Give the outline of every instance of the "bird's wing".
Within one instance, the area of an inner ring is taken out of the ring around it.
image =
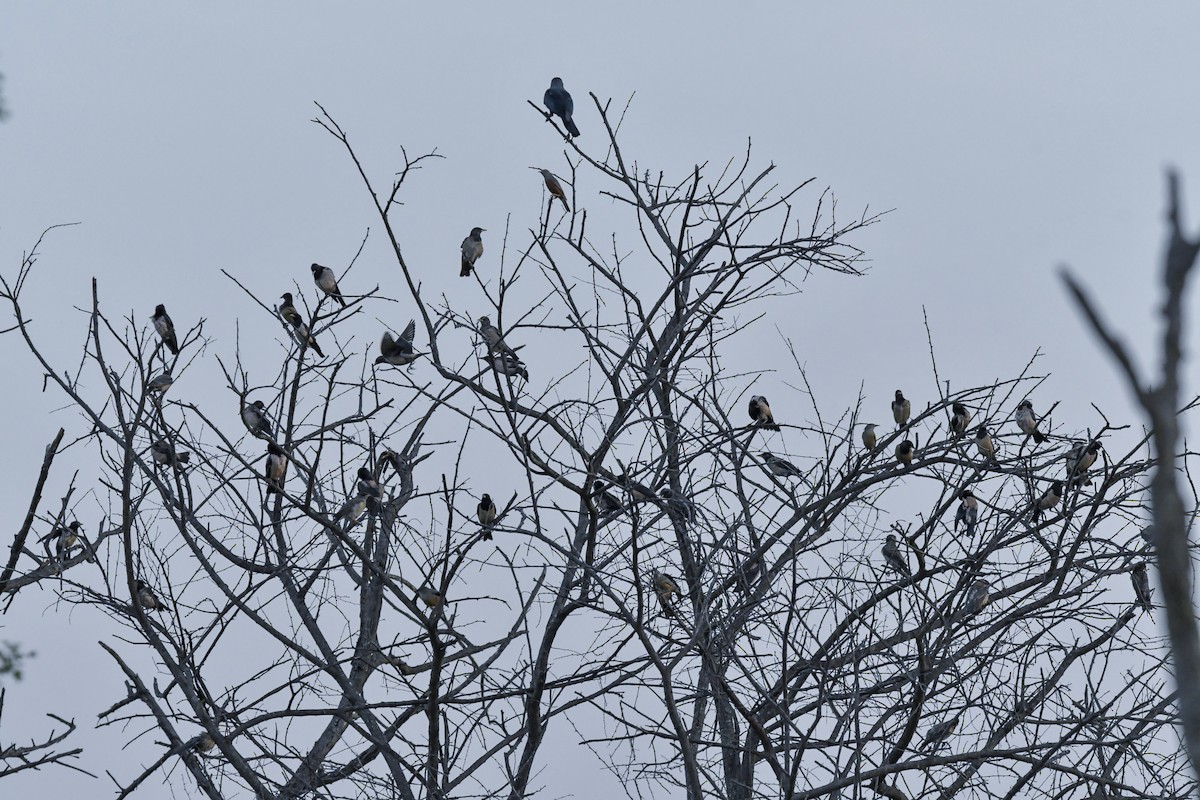
[[[412,351],[416,331],[415,320],[411,320],[400,335],[400,343],[406,346],[408,353]]]
[[[380,350],[383,356],[390,356],[395,347],[396,343],[390,332],[386,331],[383,334],[380,345]]]

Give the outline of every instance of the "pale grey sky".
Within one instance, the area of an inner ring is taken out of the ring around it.
[[[139,325],[163,301],[181,327],[207,316],[210,333],[231,349],[234,321],[253,309],[218,273],[224,267],[270,299],[293,278],[305,285],[310,261],[344,266],[376,219],[343,152],[311,119],[319,100],[350,133],[369,169],[382,180],[401,165],[399,147],[443,154],[412,182],[402,235],[432,294],[457,291],[457,244],[473,224],[489,228],[487,258],[494,267],[508,214],[517,235],[528,227],[542,195],[532,164],[563,169],[562,146],[524,101],[538,101],[551,76],[561,75],[575,96],[583,148],[603,145],[588,91],[619,106],[635,93],[623,133],[625,149],[645,165],[679,175],[696,163],[738,157],[750,137],[759,163],[775,162],[781,184],[809,178],[836,191],[841,215],[895,209],[856,241],[866,249],[871,271],[863,280],[819,275],[777,320],[759,324],[794,339],[825,404],[851,404],[861,381],[883,411],[892,390],[901,386],[920,407],[933,390],[920,307],[928,309],[942,374],[960,388],[1015,374],[1039,347],[1045,352],[1039,371],[1054,374],[1038,397],[1093,424],[1092,400],[1119,416],[1129,407],[1054,276],[1056,264],[1070,263],[1142,353],[1153,325],[1166,164],[1182,169],[1189,220],[1200,221],[1200,110],[1194,101],[1200,7],[1188,4],[1007,3],[1003,9],[951,3],[813,6],[796,3],[411,4],[209,3],[198,5],[15,2],[5,5],[0,33],[0,66],[10,118],[0,125],[0,269],[9,275],[43,227],[81,221],[49,238],[31,290],[31,313],[48,331],[53,311],[86,304],[93,275],[111,311],[130,309]],[[86,726],[120,691],[120,678],[94,645],[102,633],[52,607],[44,592],[22,594],[0,633],[40,651],[26,681],[11,688],[2,729],[5,739],[47,710],[73,715]],[[0,364],[9,376],[0,426],[7,447],[0,471],[9,532],[19,524],[42,450],[60,424],[74,423],[11,338],[4,340]],[[397,277],[375,235],[354,274],[361,283],[387,285]],[[135,762],[144,753],[119,753],[99,737],[88,737],[82,766],[97,772]],[[6,793],[51,786],[97,791],[95,785],[59,772],[5,782]],[[80,346],[82,316],[74,315],[53,352],[64,360]],[[580,196],[600,214],[608,205],[584,184]],[[765,393],[782,397],[788,384],[767,377]],[[394,328],[411,314],[402,302]]]

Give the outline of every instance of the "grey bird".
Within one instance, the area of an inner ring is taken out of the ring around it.
[[[153,590],[143,580],[138,579],[135,584],[136,593],[135,598],[138,604],[142,609],[161,612],[166,610],[165,604],[161,601]]]
[[[681,595],[680,589],[677,582],[669,575],[656,569],[652,572],[652,582],[658,600],[666,616],[674,616],[674,598]]]
[[[170,352],[174,355],[178,355],[179,351],[174,325],[163,304],[158,304],[151,318],[156,331]]]
[[[367,509],[367,497],[356,493],[348,498],[334,517],[334,522],[342,522],[344,531],[348,531],[359,521]]]
[[[267,485],[267,493],[281,493],[285,478],[288,460],[284,451],[275,442],[269,442],[264,474]]]
[[[952,406],[952,414],[950,422],[950,428],[955,437],[961,437],[966,431],[971,420],[971,413],[963,404],[955,402]]]
[[[895,399],[892,401],[891,406],[894,420],[899,428],[905,426],[911,415],[911,404],[909,400],[904,397],[902,391],[898,389],[895,392]]]
[[[270,421],[267,415],[263,401],[257,400],[250,404],[243,406],[241,410],[241,419],[248,430],[253,436],[272,438],[274,434]]]
[[[497,518],[497,509],[492,499],[489,494],[485,493],[482,496],[476,510],[476,515],[479,522],[483,528],[481,534],[481,538],[485,540],[493,540],[491,529]]]
[[[474,227],[462,242],[461,247],[461,262],[460,277],[470,277],[476,263],[483,253],[483,245],[480,234],[486,230],[480,227]]]
[[[553,116],[558,116],[571,137],[577,137],[581,135],[573,120],[573,100],[570,94],[564,87],[562,79],[554,76],[549,87],[544,94],[543,103],[549,111],[546,115],[547,121]]]
[[[356,486],[357,494],[365,498],[368,510],[374,512],[378,511],[380,502],[382,498],[382,486],[366,466],[358,468],[357,477],[357,482]]]
[[[981,425],[976,429],[975,440],[975,444],[978,451],[985,459],[992,459],[995,455],[995,448],[993,440],[989,432],[985,426]]]
[[[517,357],[511,353],[507,352],[500,352],[493,355],[492,362],[492,368],[502,375],[513,377],[520,376],[524,381],[529,381],[529,373],[525,364]]]
[[[915,446],[911,440],[907,439],[897,445],[895,452],[896,458],[899,463],[905,467],[910,467],[914,461],[915,453]]]
[[[436,608],[442,606],[444,602],[444,598],[440,593],[425,585],[423,585],[416,590],[415,598],[421,601],[426,606],[430,608]]]
[[[935,751],[940,748],[954,731],[958,725],[961,714],[957,714],[946,720],[931,727],[924,735],[924,746],[926,750],[932,747]]]
[[[1068,452],[1065,457],[1068,475],[1076,485],[1080,484],[1091,485],[1091,480],[1088,476],[1089,469],[1095,464],[1102,446],[1097,440],[1089,443],[1076,443]]]
[[[281,297],[283,301],[278,308],[280,316],[293,330],[296,337],[302,345],[306,345],[316,353],[318,357],[325,357],[315,339],[310,332],[303,318],[293,304],[293,297],[291,293],[284,293]]]
[[[775,476],[783,478],[795,477],[803,479],[803,472],[791,462],[775,455],[768,451],[763,451],[759,454],[762,459],[764,466]]]
[[[966,619],[979,613],[987,605],[990,595],[990,583],[985,579],[980,578],[975,580],[968,589],[963,602],[956,616],[957,619]]]
[[[1136,565],[1131,572],[1131,579],[1137,600],[1140,607],[1147,611],[1151,611],[1153,607],[1152,598],[1152,590],[1150,586],[1146,562],[1141,562]]]
[[[216,747],[216,743],[212,736],[207,732],[203,732],[192,739],[189,743],[189,747],[193,750],[200,753],[209,753]]]
[[[956,532],[961,523],[965,525],[968,536],[973,536],[978,521],[979,511],[977,497],[968,489],[963,489],[960,493],[961,502],[956,513],[954,527]]]
[[[478,329],[488,348],[489,353],[500,352],[510,354],[516,359],[516,353],[505,341],[500,331],[496,326],[492,325],[488,316],[480,316],[478,322]]]
[[[643,502],[656,501],[658,498],[652,490],[641,483],[629,477],[625,473],[618,477],[618,479],[628,492],[634,503]]]
[[[348,305],[338,286],[336,274],[331,268],[314,263],[311,266],[312,275],[315,283],[325,294],[333,298],[344,308]]]
[[[376,461],[376,473],[382,477],[384,468],[390,465],[397,476],[404,476],[411,468],[406,457],[390,449],[384,449],[379,455]]]
[[[60,561],[64,560],[70,550],[77,545],[82,535],[81,524],[77,521],[72,521],[69,525],[56,527],[48,534],[39,540],[45,547],[48,558],[50,554],[50,542],[54,542],[54,558]]]
[[[696,506],[687,496],[678,495],[668,487],[664,487],[658,495],[666,502],[668,514],[678,517],[689,524],[694,522],[696,518]]]
[[[603,514],[608,515],[614,514],[623,510],[624,506],[618,498],[612,492],[608,491],[608,483],[599,479],[594,481],[591,495],[597,507]]]
[[[150,380],[146,385],[147,391],[159,397],[163,396],[173,384],[173,377],[170,369],[166,369],[161,373]]]
[[[1061,501],[1063,492],[1063,485],[1061,481],[1054,481],[1051,485],[1035,502],[1033,508],[1033,521],[1036,522],[1040,519],[1041,513],[1055,507]]]
[[[1038,429],[1038,421],[1034,413],[1031,401],[1024,400],[1018,405],[1015,417],[1016,422],[1021,431],[1027,435],[1032,436],[1036,444],[1040,444],[1046,441],[1046,437]]]
[[[881,550],[883,556],[887,566],[906,577],[911,575],[911,570],[907,561],[900,550],[897,537],[893,534],[888,534]]]
[[[152,459],[156,462],[163,465],[176,466],[184,465],[188,464],[190,457],[190,453],[186,452],[177,453],[171,444],[163,438],[152,444],[150,451]]]
[[[570,211],[562,185],[558,180],[548,169],[542,168],[535,168],[541,173],[547,190],[553,197],[558,199],[562,202],[563,206],[566,211]]]
[[[765,396],[752,396],[749,401],[749,414],[753,422],[769,430],[777,431],[781,429],[775,422],[771,408]]]
[[[414,342],[416,329],[415,320],[410,320],[398,339],[392,337],[390,331],[385,331],[381,339],[380,348],[381,355],[377,357],[374,363],[379,364],[384,363],[396,366],[406,366],[411,364],[421,355],[414,351]]]
[[[869,423],[864,425],[861,435],[861,439],[865,449],[869,451],[873,451],[877,444],[877,436],[875,430],[877,425],[873,423]]]

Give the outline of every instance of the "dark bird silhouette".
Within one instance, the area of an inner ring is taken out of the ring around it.
[[[1068,452],[1065,457],[1068,477],[1072,480],[1074,485],[1091,485],[1091,480],[1087,473],[1095,463],[1102,447],[1098,440],[1088,443],[1076,443]]]
[[[291,293],[285,293],[281,296],[283,301],[278,308],[281,317],[293,330],[296,337],[302,345],[306,345],[316,353],[318,357],[324,358],[324,355],[303,319],[293,304],[293,298]]]
[[[1039,521],[1042,512],[1050,509],[1056,506],[1061,501],[1063,492],[1063,485],[1061,481],[1054,481],[1051,485],[1037,500],[1034,504],[1033,511],[1033,522]]]
[[[769,430],[777,431],[781,429],[775,422],[771,408],[765,396],[752,396],[749,401],[749,414],[753,422]]]
[[[414,351],[414,342],[416,329],[415,320],[410,320],[398,339],[392,337],[390,331],[385,331],[381,339],[380,348],[381,355],[374,361],[376,365],[383,363],[398,366],[408,366],[420,355]]]
[[[975,580],[968,589],[963,602],[956,616],[957,619],[962,620],[975,616],[987,605],[990,597],[990,583],[985,579],[980,578]]]
[[[628,492],[633,502],[637,503],[655,501],[658,499],[654,492],[643,484],[629,477],[625,473],[618,477],[618,479]]]
[[[267,485],[267,493],[281,493],[285,479],[287,464],[287,457],[284,451],[274,442],[269,442],[264,474]]]
[[[1038,421],[1034,413],[1031,401],[1027,400],[1023,400],[1018,406],[1015,417],[1017,424],[1021,431],[1027,435],[1032,436],[1035,442],[1039,444],[1044,443],[1046,439],[1045,435],[1038,430]]]
[[[170,352],[174,355],[178,355],[179,351],[174,325],[163,304],[158,304],[151,319],[157,333]]]
[[[188,464],[190,457],[190,453],[186,452],[177,453],[171,444],[165,440],[161,439],[152,444],[150,451],[152,459],[159,464],[171,466],[179,466]]]
[[[365,498],[368,511],[376,512],[379,510],[379,504],[382,498],[382,488],[379,482],[367,467],[360,467],[357,473],[357,494]]]
[[[1136,565],[1131,572],[1131,579],[1137,600],[1140,607],[1147,611],[1151,611],[1153,607],[1152,598],[1152,590],[1150,586],[1146,563],[1142,562]]]
[[[346,307],[347,303],[342,294],[338,285],[336,275],[331,268],[314,263],[310,266],[315,284],[325,293],[339,303],[342,308]]]
[[[521,377],[524,381],[529,381],[529,373],[525,364],[517,357],[511,353],[507,352],[498,352],[493,355],[492,362],[492,366],[494,370],[503,375],[511,377]]]
[[[687,523],[694,523],[696,516],[696,506],[687,496],[678,495],[668,487],[664,487],[658,495],[666,502],[668,513],[674,517],[678,517]]]
[[[977,498],[969,489],[963,489],[960,493],[961,502],[956,513],[954,527],[956,532],[961,523],[965,525],[968,536],[973,536],[978,521],[979,511]]]
[[[273,431],[262,400],[255,400],[252,404],[243,406],[241,413],[241,419],[250,433],[257,437],[264,436],[270,438],[274,436]]]
[[[543,103],[549,111],[546,115],[547,121],[553,116],[558,116],[571,137],[577,137],[581,135],[573,120],[573,100],[570,94],[564,87],[562,79],[554,76],[550,86],[544,94]]]
[[[50,544],[53,540],[54,548],[54,558],[59,561],[65,560],[70,550],[76,546],[82,536],[81,525],[78,521],[72,521],[69,525],[56,527],[49,533],[43,537],[39,541],[44,544],[48,557],[50,553]]]
[[[955,402],[952,406],[952,414],[950,422],[950,428],[955,437],[961,437],[966,431],[968,427],[972,416],[969,410],[963,404]]]
[[[901,390],[897,389],[895,392],[895,398],[891,404],[891,408],[893,416],[898,428],[904,427],[911,415],[911,404],[909,400],[904,397]]]
[[[915,447],[912,441],[907,439],[897,445],[895,452],[896,458],[899,463],[905,467],[911,467],[915,456]]]
[[[592,497],[599,511],[605,515],[610,515],[618,513],[625,507],[618,498],[612,492],[608,491],[609,484],[602,480],[596,480],[593,482]]]
[[[993,440],[987,428],[981,425],[976,429],[975,444],[979,453],[986,459],[992,459],[995,455],[995,448]]]
[[[481,538],[485,540],[493,540],[491,529],[497,518],[497,509],[489,494],[484,493],[476,509],[477,518],[482,527]]]
[[[924,746],[926,750],[932,747],[935,752],[944,744],[956,728],[959,722],[960,714],[956,714],[947,720],[932,726],[924,735]]]
[[[480,234],[486,230],[475,226],[461,243],[461,262],[460,277],[470,277],[476,262],[482,256],[484,249]]]
[[[902,575],[906,577],[911,575],[911,570],[907,561],[900,550],[897,537],[893,534],[888,534],[881,550],[883,556],[887,566]]]

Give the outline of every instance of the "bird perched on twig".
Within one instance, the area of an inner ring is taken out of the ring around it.
[[[356,486],[357,494],[365,498],[368,511],[377,512],[382,498],[382,486],[368,467],[359,467],[357,474],[357,482]]]
[[[875,430],[877,425],[873,423],[868,423],[863,426],[861,435],[861,439],[864,446],[868,451],[873,451],[877,444],[877,436]]]
[[[138,579],[135,584],[135,598],[137,603],[142,609],[161,612],[166,610],[165,604],[161,601],[153,590],[143,580]]]
[[[404,366],[411,365],[420,354],[414,352],[414,343],[416,328],[414,319],[410,321],[402,332],[399,338],[393,338],[390,331],[385,331],[381,339],[380,348],[381,355],[374,361],[376,365],[383,363],[398,366]]]
[[[680,589],[676,581],[667,574],[655,569],[652,574],[652,580],[654,589],[663,611],[666,616],[674,616],[674,605],[673,598],[681,595]]]
[[[619,513],[624,507],[620,500],[612,493],[608,489],[609,483],[598,479],[593,482],[592,497],[598,509],[602,514],[609,515]]]
[[[1035,442],[1039,444],[1044,443],[1046,439],[1045,435],[1038,430],[1038,421],[1034,413],[1031,401],[1025,399],[1018,405],[1015,417],[1016,422],[1020,430],[1027,435],[1032,436]]]
[[[282,319],[293,329],[295,336],[302,346],[306,346],[314,351],[318,357],[325,357],[323,353],[303,319],[293,304],[293,295],[289,292],[285,292],[281,297],[283,301],[278,307],[278,311]]]
[[[952,406],[952,414],[950,422],[950,428],[955,437],[960,437],[964,434],[968,427],[972,416],[969,410],[961,403],[955,402]]]
[[[961,713],[931,727],[924,735],[924,746],[926,750],[932,746],[935,752],[942,746],[957,727]]]
[[[481,538],[485,540],[493,540],[491,529],[497,518],[497,509],[492,499],[489,494],[484,493],[476,509],[476,515],[479,522],[483,527],[481,533]]]
[[[354,494],[347,499],[334,517],[334,522],[343,522],[343,531],[349,531],[360,519],[367,509],[368,502],[367,497],[361,494]]]
[[[552,197],[560,200],[563,204],[564,210],[569,211],[569,206],[566,199],[564,190],[561,184],[558,180],[548,169],[542,168],[532,168],[538,170],[544,179],[545,187]]]
[[[978,451],[985,459],[992,459],[995,455],[995,448],[993,440],[989,432],[985,426],[981,425],[976,429],[975,444]]]
[[[500,352],[510,354],[519,361],[520,361],[515,352],[504,340],[503,336],[498,328],[491,323],[489,316],[480,316],[478,322],[478,329],[488,348],[489,353]]]
[[[891,408],[893,416],[898,428],[902,428],[907,422],[911,415],[911,404],[909,400],[904,397],[902,391],[898,389],[895,392],[895,398],[891,404]]]
[[[636,503],[656,501],[658,498],[652,489],[637,481],[631,478],[627,474],[623,474],[618,477],[619,482],[624,486],[629,494],[632,501]]]
[[[461,262],[460,277],[470,277],[476,262],[482,255],[484,250],[481,235],[486,229],[479,227],[474,227],[462,242],[461,247]]]
[[[956,513],[954,527],[956,532],[960,524],[965,524],[968,537],[974,535],[979,514],[978,501],[974,494],[968,489],[963,489],[960,493],[961,502]]]
[[[423,585],[416,590],[415,597],[430,608],[437,608],[443,605],[444,601],[442,594],[426,585]]]
[[[82,536],[81,525],[76,519],[66,526],[57,526],[49,533],[41,538],[39,542],[43,543],[48,557],[50,556],[50,541],[54,540],[54,558],[59,561],[64,560],[70,550],[76,546]]]
[[[573,99],[569,93],[564,87],[562,79],[558,77],[554,77],[549,88],[544,93],[543,102],[549,112],[545,114],[547,122],[554,116],[559,116],[570,137],[577,137],[581,135],[573,120]]]
[[[241,418],[250,433],[257,437],[265,436],[269,438],[273,437],[273,430],[266,412],[264,402],[256,399],[252,404],[243,406],[241,410]]]
[[[696,506],[687,496],[677,495],[670,487],[664,487],[658,495],[666,501],[668,513],[679,518],[688,523],[693,523],[696,518]]]
[[[748,407],[751,420],[756,424],[761,426],[769,430],[777,431],[781,429],[775,422],[772,411],[766,397],[757,395],[750,398]]]
[[[527,382],[529,379],[529,373],[525,364],[517,357],[513,354],[508,352],[501,352],[494,354],[492,360],[492,366],[495,371],[503,375],[510,377],[520,377]]]
[[[336,275],[331,268],[314,263],[310,265],[315,284],[326,294],[339,303],[342,308],[346,307],[347,303],[342,294],[338,285]]]
[[[264,472],[264,476],[267,484],[267,494],[281,493],[286,475],[287,457],[284,451],[274,442],[269,442]]]
[[[150,449],[152,459],[159,464],[171,466],[180,466],[188,464],[190,457],[190,452],[183,452],[177,453],[172,445],[164,439],[160,439],[153,444]]]
[[[803,473],[791,462],[775,455],[768,451],[763,451],[759,454],[762,459],[764,466],[775,476],[783,478],[795,477],[803,479]]]
[[[911,466],[914,460],[915,454],[915,446],[911,440],[907,439],[897,445],[895,452],[896,458],[899,463],[906,468]]]
[[[150,380],[146,385],[147,391],[161,398],[173,384],[173,377],[170,369],[165,369],[164,371]]]
[[[1040,519],[1041,512],[1046,511],[1056,506],[1061,501],[1063,492],[1063,486],[1062,482],[1057,480],[1052,482],[1051,486],[1035,501],[1033,508],[1033,521],[1036,522]]]
[[[1089,443],[1076,443],[1067,453],[1065,457],[1068,476],[1075,485],[1090,485],[1092,480],[1088,476],[1088,471],[1095,463],[1102,446],[1097,440]]]
[[[893,534],[888,534],[881,550],[884,559],[887,566],[902,575],[906,577],[911,575],[911,570],[907,561],[900,550],[897,537]]]
[[[975,580],[968,589],[961,607],[956,615],[956,619],[963,620],[975,616],[987,605],[990,597],[990,583],[985,579],[980,578]]]
[[[174,355],[178,355],[179,351],[174,325],[163,304],[158,304],[151,318],[156,331],[170,352]]]
[[[1152,598],[1152,590],[1150,586],[1146,562],[1140,562],[1135,566],[1131,572],[1131,579],[1137,600],[1140,607],[1147,611],[1151,611],[1153,607]]]

